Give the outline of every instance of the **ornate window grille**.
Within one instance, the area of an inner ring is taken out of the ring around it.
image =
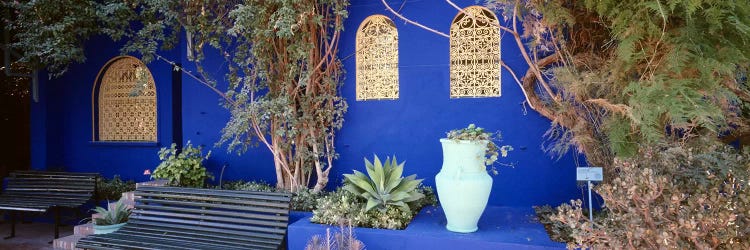
[[[356,39],[356,100],[398,99],[399,95],[398,50],[398,33],[394,23],[388,17],[381,15],[372,15],[365,19],[361,24],[357,32]]]
[[[145,64],[137,58],[126,56],[112,58],[100,71],[92,95],[92,102],[96,104],[94,115],[98,131],[94,131],[94,140],[103,141],[157,141],[157,108],[155,83],[153,77]]]
[[[500,38],[497,17],[488,9],[478,6],[471,6],[466,8],[454,18],[450,30],[450,98],[471,97],[497,97],[501,96],[500,67]]]

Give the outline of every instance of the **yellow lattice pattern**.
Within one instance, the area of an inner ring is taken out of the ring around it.
[[[365,19],[360,26],[357,33],[356,42],[356,100],[387,99],[398,99],[399,95],[398,54],[398,34],[394,23],[387,17],[380,15],[374,15]]]
[[[471,6],[463,10],[468,14],[459,13],[454,20],[450,29],[450,98],[467,97],[496,97],[501,95],[500,86],[500,43],[499,28],[490,23],[499,24],[495,15],[487,9],[479,6]]]
[[[104,141],[157,141],[157,120],[156,93],[154,80],[148,68],[138,59],[131,57],[123,57],[110,63],[106,70],[101,78],[98,101],[99,129],[99,140]],[[139,82],[146,86],[136,86]],[[140,81],[137,79],[145,79]]]

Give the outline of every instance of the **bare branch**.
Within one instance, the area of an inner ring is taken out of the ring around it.
[[[381,1],[388,10],[396,16],[410,24],[414,25],[421,28],[439,35],[444,37],[449,38],[450,36],[446,34],[418,23],[407,18],[397,12],[391,8],[385,0],[381,0]]]

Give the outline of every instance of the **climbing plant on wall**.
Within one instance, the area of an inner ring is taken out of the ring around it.
[[[335,133],[341,126],[347,106],[339,92],[342,74],[341,63],[337,57],[339,36],[347,13],[348,0],[317,0],[237,1],[214,0],[204,1],[150,0],[116,1],[20,1],[7,4],[18,16],[7,21],[6,25],[19,31],[14,46],[22,50],[26,60],[46,66],[55,73],[63,73],[69,63],[85,61],[83,43],[93,35],[108,35],[114,39],[127,38],[121,52],[141,54],[144,62],[159,59],[172,63],[158,54],[158,50],[173,48],[183,33],[188,47],[187,57],[196,63],[198,72],[183,71],[223,97],[223,104],[231,113],[231,117],[223,131],[221,142],[230,148],[242,152],[257,144],[264,145],[273,155],[278,187],[292,190],[303,188],[323,189],[328,181],[328,174],[337,155],[334,147]],[[223,57],[228,72],[226,76],[211,76],[204,71],[201,62],[208,56],[205,52],[210,47],[219,53],[209,55]],[[219,91],[216,79],[227,79],[227,91]],[[32,28],[45,28],[40,35]]]

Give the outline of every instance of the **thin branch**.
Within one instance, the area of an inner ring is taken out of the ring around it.
[[[157,59],[161,60],[171,65],[175,69],[179,70],[197,81],[202,84],[209,88],[220,96],[233,106],[235,105],[235,102],[228,97],[228,96],[206,81],[200,78],[195,75],[190,71],[180,66],[174,62],[167,59],[163,57],[158,54],[153,54],[155,55]]]
[[[388,10],[398,17],[409,23],[424,29],[445,37],[450,39],[450,36],[425,26],[414,21],[408,19],[395,11],[387,4],[385,0],[380,0],[385,6]],[[536,110],[532,103],[529,99],[529,97],[520,80],[511,68],[506,65],[501,59],[500,63],[502,67],[509,71],[516,82],[520,88],[530,108]],[[536,66],[528,59],[527,53],[525,50],[518,34],[518,33],[489,20],[483,20],[489,23],[513,34],[519,44],[522,52],[525,56],[530,67]],[[446,2],[455,8],[469,17],[476,20],[479,19],[473,15],[465,12],[459,7],[449,0],[446,0]],[[538,72],[538,68],[534,68],[536,73],[537,70]],[[538,74],[538,75],[541,80],[541,74]],[[550,95],[553,96],[551,93],[550,91]],[[543,84],[546,86],[546,83]]]
[[[477,20],[481,20],[486,22],[503,30],[512,34],[523,57],[527,63],[531,71],[536,75],[537,79],[542,86],[550,97],[552,97],[555,102],[560,103],[560,97],[553,92],[546,81],[545,81],[537,64],[532,61],[524,45],[519,33],[517,31],[517,26],[516,22],[517,18],[517,9],[518,3],[514,6],[513,25],[513,30],[498,24],[493,21],[487,19],[486,17],[478,18],[472,14],[466,12],[461,8],[450,0],[445,0],[448,4],[452,6],[457,10],[472,19]]]
[[[520,88],[525,98],[526,102],[529,106],[532,109],[536,110],[536,109],[531,102],[528,95],[521,82],[513,70],[506,64],[501,60],[500,62],[502,67],[506,69],[512,76]]]
[[[388,10],[396,16],[405,21],[406,22],[421,28],[439,35],[448,38],[450,38],[450,36],[446,34],[413,21],[405,17],[394,10],[387,4],[386,0],[381,0],[381,1]]]

